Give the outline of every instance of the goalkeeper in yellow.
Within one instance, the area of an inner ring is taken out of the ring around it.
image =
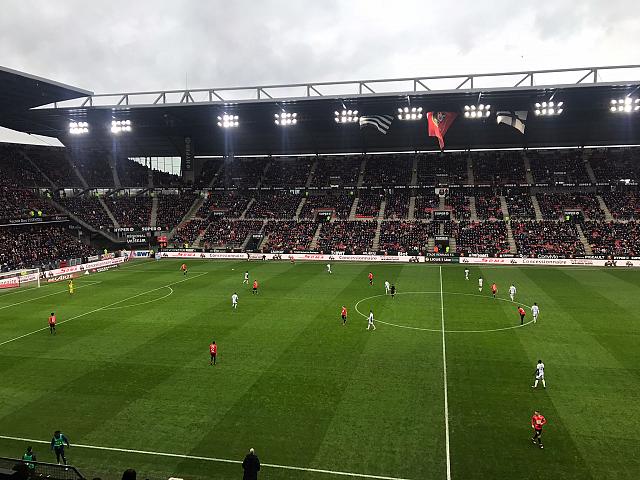
[[[69,280],[68,283],[68,291],[70,295],[74,294],[75,289],[74,285],[73,280]]]

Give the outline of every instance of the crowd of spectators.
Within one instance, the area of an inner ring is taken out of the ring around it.
[[[212,181],[219,170],[224,161],[220,159],[209,159],[201,165],[201,169],[195,182],[195,186],[199,188],[204,188],[209,186]]]
[[[149,186],[149,168],[135,161],[128,158],[121,158],[116,158],[116,166],[121,185],[123,187],[145,187]]]
[[[640,196],[635,192],[608,192],[601,195],[603,199],[614,219],[625,220],[636,219],[640,219]]]
[[[497,219],[502,220],[504,215],[502,209],[500,198],[498,196],[490,194],[476,194],[475,199],[476,213],[479,220],[492,220]]]
[[[355,196],[343,193],[333,194],[311,195],[307,196],[300,215],[301,219],[316,219],[319,211],[332,211],[335,218],[344,220],[348,219]]]
[[[418,157],[417,168],[417,181],[418,185],[462,185],[468,183],[467,160],[468,154],[460,153],[450,153],[425,154]]]
[[[358,202],[355,214],[357,218],[374,218],[378,216],[380,209],[382,198],[382,194],[379,192],[363,192],[365,191],[359,193],[358,198]]]
[[[563,219],[565,210],[581,210],[587,219],[595,220],[604,219],[604,213],[600,207],[595,194],[573,193],[537,193],[536,196],[542,215],[545,220],[552,220]]]
[[[282,191],[279,193],[265,193],[256,196],[254,201],[249,208],[246,214],[246,218],[277,219],[292,219],[294,218],[302,197],[299,195],[292,194]]]
[[[23,146],[25,152],[30,160],[54,183],[59,187],[82,187],[80,180],[72,168],[65,155],[65,150],[61,148],[39,147]],[[38,183],[44,185],[43,180],[45,179],[40,178]]]
[[[113,226],[113,223],[97,197],[93,196],[79,196],[69,197],[63,196],[55,200],[71,213],[78,217],[85,222],[95,228],[109,228]]]
[[[531,168],[531,172],[535,183],[553,185],[570,183],[574,184],[591,182],[583,161],[582,150],[572,149],[570,150],[529,150],[526,155],[529,160]]]
[[[361,253],[371,251],[377,226],[377,221],[336,221],[331,223],[326,223],[322,226],[318,243],[319,250],[326,253],[334,251],[349,251],[355,253]]]
[[[318,157],[311,185],[319,187],[340,186],[356,186],[358,182],[362,160],[362,156],[333,156],[329,157]]]
[[[50,268],[56,266],[58,261],[73,258],[83,258],[98,253],[95,249],[83,243],[66,227],[48,224],[42,225],[0,227],[0,270],[9,271],[24,268]]]
[[[222,169],[213,182],[213,187],[236,188],[243,188],[258,187],[268,161],[261,159],[230,159],[224,161]]]
[[[530,220],[535,219],[535,211],[530,194],[525,192],[523,193],[508,193],[505,197],[507,204],[510,219],[519,219]]]
[[[599,149],[591,152],[589,161],[597,181],[600,182],[610,182],[614,183],[630,181],[635,182],[640,182],[640,148],[636,147],[625,148]]]
[[[429,237],[433,237],[438,230],[438,224],[434,222],[406,221],[383,221],[381,227],[379,249],[389,252],[400,252],[415,251],[422,252],[426,251],[428,241]]]
[[[260,233],[263,225],[263,221],[251,220],[229,220],[222,217],[211,222],[208,226],[204,235],[203,239],[205,247],[218,247],[237,248],[241,247],[248,235]]]
[[[74,165],[79,171],[89,186],[99,188],[103,187],[108,188],[114,186],[113,173],[107,156],[104,152],[94,151],[85,151],[80,155],[74,156],[72,161]]]
[[[183,192],[178,194],[166,194],[158,196],[158,203],[156,221],[156,226],[162,227],[165,230],[171,230],[174,226],[178,225],[189,210],[198,196],[194,193],[187,192]]]
[[[409,185],[411,180],[413,164],[413,156],[409,155],[398,155],[389,154],[385,155],[374,155],[368,156],[366,161],[363,179],[363,185],[370,186],[380,186],[391,187],[397,185]]]
[[[114,196],[105,198],[105,203],[121,227],[141,227],[150,225],[152,205],[152,198],[143,194],[142,196]]]
[[[476,184],[481,184],[500,185],[516,183],[523,183],[527,180],[522,155],[520,151],[498,151],[496,152],[477,152],[472,156],[473,160],[473,165],[474,177]]]
[[[391,193],[387,193],[385,197],[385,210],[384,215],[385,219],[408,219],[410,196],[410,192],[407,190],[400,190],[396,189]]]
[[[35,190],[28,188],[23,188],[0,185],[0,219],[13,219],[26,218],[54,213],[52,208],[48,206],[45,200]]]
[[[246,209],[250,199],[250,195],[243,195],[236,191],[227,191],[225,192],[210,192],[196,213],[196,217],[206,218],[213,213],[217,215],[221,214],[229,218],[239,218]]]
[[[290,220],[288,221],[269,221],[265,226],[263,232],[266,238],[262,248],[265,250],[288,251],[288,250],[303,251],[309,250],[315,233],[317,229],[318,223],[307,221],[298,222]]]
[[[592,254],[598,254],[620,256],[636,256],[640,255],[640,223],[634,221],[622,223],[606,222],[598,222],[588,221],[583,224],[582,228],[585,236],[592,249]]]
[[[451,209],[452,217],[458,220],[470,220],[471,216],[470,204],[470,200],[468,196],[461,192],[451,191],[445,198],[445,206],[450,209]]]
[[[415,197],[414,217],[417,219],[432,219],[432,211],[438,209],[440,204],[440,197],[435,194],[421,193]]]
[[[458,223],[452,222],[445,222],[445,233],[456,238],[456,252],[463,254],[488,254],[492,255],[509,253],[509,246],[507,232],[505,223],[501,221],[494,221],[474,222],[462,221]]]
[[[0,144],[0,186],[25,187],[49,186],[41,175],[30,163],[26,162],[20,153],[19,148],[12,144]]]
[[[527,256],[549,254],[568,255],[585,254],[584,246],[579,239],[577,230],[574,224],[570,222],[544,221],[521,221],[511,223],[513,235],[517,248],[519,254]]]
[[[178,228],[171,240],[175,246],[192,245],[198,237],[207,227],[209,223],[207,220],[199,219],[193,219],[186,222]]]
[[[313,158],[309,157],[294,157],[283,159],[274,159],[269,165],[267,169],[262,182],[262,186],[269,187],[305,187],[314,162]]]

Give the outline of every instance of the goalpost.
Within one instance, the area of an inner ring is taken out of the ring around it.
[[[40,288],[40,269],[36,268],[30,268],[28,269],[24,269],[5,272],[0,272],[0,291],[7,289],[20,288]]]

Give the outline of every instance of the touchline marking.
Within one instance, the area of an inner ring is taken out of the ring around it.
[[[38,297],[27,299],[20,302],[15,303],[3,306],[0,307],[0,310],[16,306],[33,301],[44,298],[65,293],[67,293],[67,290],[63,290],[56,292],[52,293]],[[92,282],[84,283],[75,288],[78,289],[83,288],[89,286],[102,283],[101,281]]]
[[[447,370],[446,357],[445,327],[444,318],[443,284],[442,275],[442,269],[441,265],[439,269],[440,291],[441,313],[442,347],[443,365],[444,402],[445,431],[446,445],[446,464],[447,480],[451,480],[450,444],[449,421],[448,396]]]
[[[231,464],[242,464],[242,461],[238,460],[190,455],[165,452],[160,452],[99,446],[79,444],[74,444],[73,448],[80,448],[127,453],[188,459]],[[376,475],[312,468],[284,465],[265,463],[261,463],[261,466],[270,468],[309,472],[340,476],[385,480],[411,480],[406,478]],[[10,440],[43,444],[48,444],[51,442],[40,440],[0,435],[0,439]]]
[[[113,306],[121,303],[160,289],[169,287],[189,280],[206,274],[209,272],[205,272],[198,275],[192,276],[179,281],[175,282],[143,292],[98,308],[78,315],[59,322],[58,325],[74,320],[99,311],[108,309]],[[0,343],[0,346],[2,346],[15,341],[26,337],[42,331],[49,330],[48,326],[44,327]]]
[[[533,323],[533,319],[522,325],[515,325],[501,328],[477,330],[445,330],[445,333],[485,333],[505,331],[524,327]],[[423,331],[434,332],[440,333],[441,329],[433,329],[421,327],[416,327],[392,323],[376,319],[376,323],[379,323],[403,329]],[[356,312],[365,318],[369,317],[358,310],[358,305],[361,303],[372,298],[385,297],[387,294],[378,294],[359,300],[355,305]],[[484,295],[457,292],[441,292],[446,295],[453,295],[470,296],[489,299],[492,298]],[[424,294],[440,294],[440,291],[412,291],[408,292],[399,292],[395,295]],[[532,307],[518,301],[511,302],[510,299],[500,298],[496,298],[492,300],[503,301],[530,308]]]

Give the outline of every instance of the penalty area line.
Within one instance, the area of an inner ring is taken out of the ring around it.
[[[56,295],[61,295],[59,294],[67,293],[68,290],[63,290],[44,295],[28,299],[8,305],[0,306],[0,310],[20,305],[26,303]],[[94,282],[90,282],[84,283],[74,288],[77,289],[75,290],[82,288],[102,283],[101,281],[96,281]]]
[[[106,451],[137,454],[154,456],[196,460],[220,463],[233,464],[242,464],[241,460],[230,459],[192,455],[140,450],[81,444],[74,444],[73,448],[79,448]],[[261,467],[316,473],[338,476],[384,480],[411,480],[406,478],[377,475],[313,468],[285,465],[266,463],[261,463]],[[48,444],[51,442],[47,441],[26,438],[0,435],[0,439],[42,444]]]
[[[200,274],[186,278],[182,280],[148,290],[112,303],[66,319],[59,322],[56,324],[58,325],[101,311],[110,309],[114,306],[124,302],[161,289],[169,287],[207,274],[209,272],[205,272]],[[0,347],[26,337],[50,329],[47,325],[46,327],[41,328],[0,343]]]

